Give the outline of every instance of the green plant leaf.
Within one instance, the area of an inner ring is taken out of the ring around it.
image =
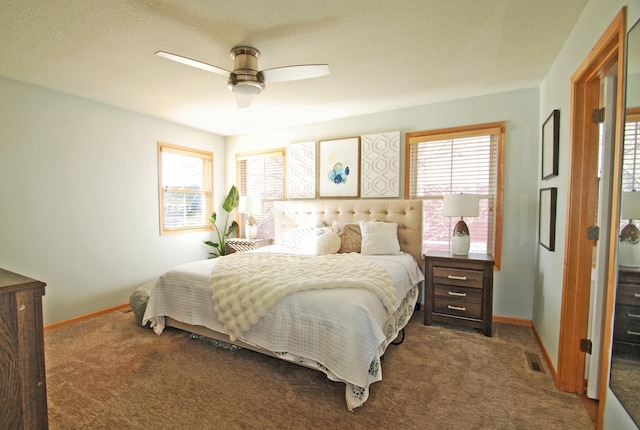
[[[224,201],[223,205],[223,209],[228,213],[229,213],[238,206],[239,202],[239,193],[235,185],[233,185],[230,190]]]
[[[205,241],[204,243],[207,245],[211,246],[215,248],[217,248],[221,245],[220,244],[212,242],[213,241]]]
[[[226,237],[227,237],[232,233],[238,229],[238,225],[236,221],[234,220],[228,230],[225,236]]]

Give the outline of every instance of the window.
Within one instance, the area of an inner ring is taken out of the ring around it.
[[[214,227],[208,220],[213,210],[213,154],[209,152],[177,146],[158,142],[160,221],[161,235],[191,231],[210,230]]]
[[[622,192],[636,191],[640,191],[640,156],[640,108],[632,108],[627,110],[626,114],[624,136],[623,151]]]
[[[423,250],[450,250],[453,227],[457,221],[443,216],[443,195],[454,193],[476,194],[480,196],[480,216],[465,219],[470,231],[471,243],[470,252],[488,253],[494,256],[497,270],[500,266],[500,252],[501,244],[503,156],[504,140],[504,122],[471,126],[411,133],[406,133],[406,180],[405,193],[407,198],[422,199],[424,203],[423,242]]]
[[[257,237],[274,239],[275,234],[274,227],[273,215],[271,210],[275,201],[285,200],[284,149],[273,149],[265,152],[240,153],[236,155],[236,167],[238,188],[241,196],[247,196],[261,199],[262,205],[262,214],[253,214],[258,226]],[[240,236],[244,236],[244,232],[246,221],[246,214],[240,214],[239,226],[240,230]]]

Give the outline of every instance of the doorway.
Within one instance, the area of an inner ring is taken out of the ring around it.
[[[614,19],[591,52],[572,77],[570,165],[567,212],[565,267],[563,285],[558,364],[556,384],[560,390],[581,394],[585,394],[585,353],[580,348],[580,341],[587,338],[589,321],[591,275],[593,263],[593,250],[597,242],[587,235],[588,228],[593,225],[597,206],[598,194],[599,125],[592,122],[592,112],[600,106],[601,80],[605,79],[607,72],[615,71],[619,78],[615,90],[615,109],[621,113],[623,100],[622,86],[626,16],[624,8]],[[618,173],[621,160],[622,124],[616,119],[613,155],[613,171]],[[613,284],[616,245],[608,253],[606,271],[607,299],[602,305],[606,310]],[[600,235],[607,235],[612,246],[617,240],[617,231],[611,231],[609,225],[604,225]],[[611,205],[611,219],[618,219],[618,201],[613,195]],[[601,350],[591,352],[600,356],[610,343],[605,330]],[[610,185],[613,190],[619,189],[619,179],[614,174]]]

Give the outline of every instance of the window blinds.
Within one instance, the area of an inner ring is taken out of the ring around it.
[[[496,209],[499,179],[498,159],[502,127],[492,127],[458,130],[449,130],[431,133],[413,133],[408,136],[409,154],[409,190],[410,198],[419,198],[424,200],[424,249],[449,250],[453,225],[459,220],[443,217],[443,195],[456,193],[477,194],[480,198],[480,216],[464,219],[470,230],[471,242],[471,252],[496,253],[495,245],[497,224]]]
[[[161,224],[162,232],[208,228],[212,228],[208,220],[213,210],[212,187],[213,153],[195,150],[160,143],[159,150],[160,196],[162,209],[161,214]]]

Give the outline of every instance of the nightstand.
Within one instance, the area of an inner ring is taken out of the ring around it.
[[[265,246],[272,245],[272,239],[262,239],[258,238],[254,239],[240,238],[228,238],[225,242],[227,249],[227,254],[238,252],[244,252],[256,249]]]
[[[492,256],[487,254],[470,254],[466,256],[458,256],[447,252],[431,251],[424,255],[425,262],[424,275],[426,280],[425,289],[426,294],[424,316],[424,325],[431,325],[433,321],[450,323],[477,328],[481,328],[485,336],[492,336],[492,306],[493,274],[494,260]]]
[[[640,269],[620,266],[618,276],[618,283],[616,297],[614,324],[613,346],[614,352],[622,351],[636,354],[640,354]]]

